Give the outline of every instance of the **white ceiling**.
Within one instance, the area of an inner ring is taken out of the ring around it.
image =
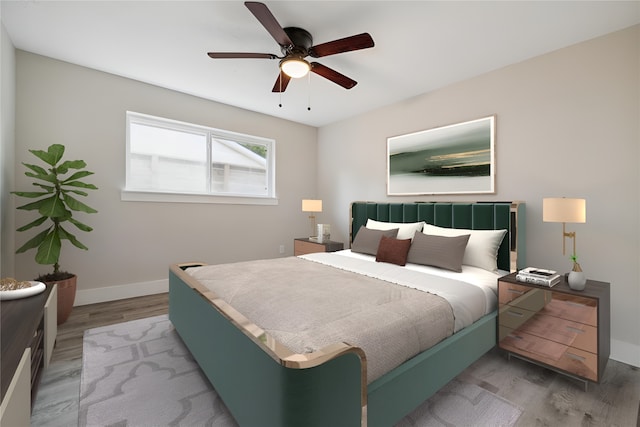
[[[442,1],[264,1],[281,25],[302,27],[311,33],[316,44],[368,31],[376,42],[374,48],[321,58],[317,61],[358,81],[358,86],[347,90],[315,74],[308,78],[292,80],[283,96],[270,93],[278,73],[278,61],[261,59],[209,59],[207,51],[232,51],[282,54],[277,44],[241,1],[99,1],[1,0],[1,19],[16,48],[195,95],[223,103],[314,126],[320,126],[427,92],[513,63],[640,23],[640,1]]]

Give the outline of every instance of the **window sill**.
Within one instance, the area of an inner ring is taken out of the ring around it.
[[[217,204],[261,205],[278,205],[278,199],[274,197],[258,197],[236,196],[224,196],[201,194],[167,193],[163,192],[153,192],[141,191],[121,190],[121,201],[144,202],[190,203]]]

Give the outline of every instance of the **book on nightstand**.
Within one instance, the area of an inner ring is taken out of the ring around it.
[[[543,269],[533,267],[529,267],[519,271],[516,275],[516,280],[522,282],[535,284],[550,287],[554,286],[560,282],[560,275],[558,275],[556,271]]]

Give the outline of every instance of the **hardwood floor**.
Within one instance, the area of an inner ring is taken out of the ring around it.
[[[495,348],[477,361],[459,376],[463,380],[477,385],[508,400],[523,409],[523,413],[517,423],[517,427],[544,426],[601,426],[640,427],[640,369],[609,359],[602,383],[590,385],[585,393],[582,383],[551,371],[515,358],[509,359]],[[80,379],[82,364],[82,340],[85,329],[168,313],[168,293],[125,300],[75,307],[68,321],[59,327],[57,342],[49,368],[44,373],[32,414],[32,426],[65,427],[77,426]]]
[[[52,357],[52,362],[63,361],[70,361],[76,359],[81,359],[83,334],[86,329],[164,314],[168,313],[168,293],[154,295],[82,306],[74,307],[69,319],[63,324],[58,326],[57,342]]]

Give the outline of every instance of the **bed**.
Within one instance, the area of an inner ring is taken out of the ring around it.
[[[373,353],[369,354],[359,346],[340,340],[331,343],[319,338],[320,347],[302,343],[304,351],[293,351],[297,337],[277,327],[264,328],[251,321],[257,315],[236,299],[230,305],[224,289],[214,291],[200,275],[209,270],[218,272],[212,280],[228,277],[230,282],[236,280],[228,265],[207,267],[199,263],[172,264],[169,273],[169,317],[184,342],[237,421],[242,426],[332,426],[391,426],[496,345],[496,303],[481,315],[476,314],[469,324],[457,325],[458,317],[453,306],[455,324],[450,335],[389,369],[381,367]],[[463,203],[433,202],[397,203],[353,202],[350,208],[350,231],[351,249],[342,254],[325,256],[350,264],[366,263],[367,253],[353,252],[372,231],[390,229],[405,232],[408,225],[425,222],[423,233],[431,238],[430,233],[446,236],[472,233],[470,239],[486,230],[505,230],[498,244],[495,276],[524,267],[524,235],[525,205],[520,202],[485,202]],[[352,270],[333,273],[348,268],[322,265],[329,262],[321,254],[285,259],[256,261],[259,265],[241,263],[243,272],[254,268],[270,276],[274,264],[291,264],[293,268],[309,265],[308,276],[299,275],[298,280],[314,276],[333,279],[325,282],[342,282],[342,277],[333,274],[359,274]],[[277,315],[280,309],[279,303],[269,298],[289,291],[279,289],[260,297]],[[390,269],[411,270],[412,262],[403,267],[389,264]],[[234,285],[234,298],[238,289],[245,290],[245,284]],[[330,273],[317,273],[316,268],[331,269]],[[296,300],[299,296],[292,294],[289,299]],[[399,242],[403,236],[388,241]],[[375,263],[369,264],[380,266],[388,263]]]

